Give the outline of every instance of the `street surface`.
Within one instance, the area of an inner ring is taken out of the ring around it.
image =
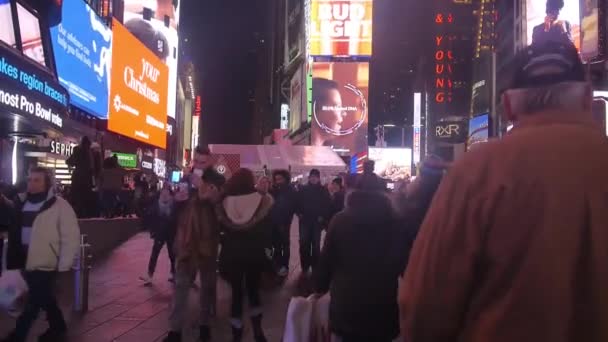
[[[144,286],[138,278],[145,273],[152,245],[152,241],[147,233],[140,233],[94,264],[91,274],[89,312],[81,316],[72,311],[72,278],[61,279],[58,290],[60,302],[69,325],[70,341],[81,342],[139,341],[144,342],[161,341],[168,328],[169,307],[172,299],[172,284],[168,282],[169,272],[169,263],[165,248],[161,253],[152,286]],[[291,264],[290,275],[283,286],[270,280],[264,282],[262,297],[264,308],[264,319],[263,324],[268,340],[273,342],[281,340],[287,307],[290,299],[301,288],[297,236],[297,229],[292,229]],[[217,317],[212,325],[213,341],[229,341],[232,336],[229,323],[230,289],[226,283],[220,279],[218,285]],[[184,342],[195,342],[198,335],[198,296],[197,289],[192,289],[190,297],[190,322],[184,330]],[[14,319],[3,312],[0,315],[0,335],[5,336],[14,326]],[[38,335],[45,331],[47,326],[42,313],[28,341],[36,341]],[[253,339],[249,320],[246,320],[245,341]]]

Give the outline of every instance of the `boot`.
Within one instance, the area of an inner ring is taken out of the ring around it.
[[[181,333],[172,331],[171,330],[162,342],[181,342],[182,340],[182,338]]]
[[[262,314],[255,316],[254,315],[251,319],[253,328],[255,342],[267,342],[267,340],[264,334],[262,327]]]
[[[239,328],[232,326],[232,331],[233,337],[232,341],[235,342],[242,342],[243,328]]]
[[[200,334],[199,341],[202,342],[207,342],[211,341],[211,334],[210,327],[205,325],[201,325],[200,328]]]

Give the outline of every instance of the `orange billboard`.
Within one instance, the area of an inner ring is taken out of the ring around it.
[[[149,50],[121,24],[115,18],[113,20],[112,64],[108,126],[109,130],[160,148],[166,148],[167,95],[169,70],[165,63]]]
[[[373,0],[312,0],[310,12],[309,33],[309,54],[313,56],[371,56],[372,48]]]

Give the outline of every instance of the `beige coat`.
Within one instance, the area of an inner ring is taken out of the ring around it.
[[[463,342],[608,342],[608,186],[608,139],[588,115],[570,115],[563,113],[545,113],[524,119],[508,136],[468,153],[452,167],[438,191],[415,243],[400,294],[402,329],[408,342],[458,341]]]

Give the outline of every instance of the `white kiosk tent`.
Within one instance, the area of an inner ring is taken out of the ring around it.
[[[297,178],[306,177],[311,169],[318,169],[321,173],[323,179],[327,179],[347,170],[347,166],[343,160],[329,147],[323,146],[302,146],[268,145],[231,145],[213,144],[208,146],[213,154],[236,154],[240,155],[240,166],[244,168],[249,168],[257,175],[261,175],[265,173],[280,169],[290,170],[293,178]]]

